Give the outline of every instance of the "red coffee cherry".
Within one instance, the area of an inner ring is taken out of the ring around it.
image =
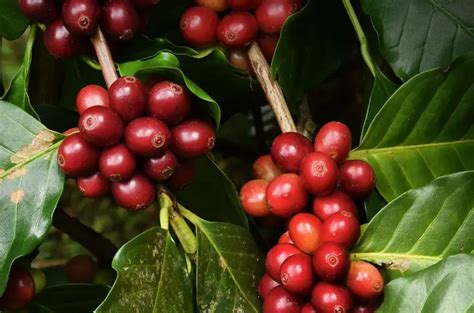
[[[280,168],[276,166],[272,159],[270,155],[263,155],[256,160],[253,164],[253,168],[252,169],[254,178],[259,179],[263,179],[268,181],[272,181],[274,179],[278,176],[284,173]]]
[[[271,147],[271,157],[275,164],[286,172],[299,173],[300,169],[300,164],[305,156],[313,151],[313,147],[311,142],[309,139],[298,133],[288,132],[279,135],[274,140]]]
[[[251,64],[250,60],[248,56],[248,49],[244,48],[239,48],[241,49],[233,49],[229,51],[228,58],[229,61],[234,67],[246,72],[251,75],[254,75],[255,73]]]
[[[357,208],[353,200],[346,194],[339,190],[337,190],[332,193],[326,196],[315,197],[313,203],[312,207],[313,213],[317,216],[323,221],[327,219],[331,215],[342,210],[347,211],[351,213],[357,218]]]
[[[183,188],[192,182],[194,178],[195,174],[195,164],[191,161],[186,161],[178,164],[178,165],[175,171],[168,181],[168,185],[173,189],[178,190]]]
[[[303,180],[307,191],[316,196],[323,196],[331,193],[336,189],[338,178],[338,169],[335,161],[325,154],[320,152],[313,152],[306,155],[301,162],[300,167],[300,176]]]
[[[155,201],[156,191],[155,186],[151,180],[146,176],[140,173],[136,173],[132,178],[126,181],[116,182],[112,182],[111,187],[113,197],[118,205],[128,210],[133,211],[144,209],[151,205]]]
[[[140,25],[139,16],[133,5],[127,0],[106,0],[106,1],[102,8],[102,16],[101,20],[104,31],[117,40],[130,40],[139,30]]]
[[[263,313],[300,313],[301,308],[302,304],[300,303],[299,299],[289,293],[280,286],[277,286],[270,291],[266,297],[263,306]]]
[[[328,281],[335,281],[343,279],[346,275],[349,269],[350,259],[349,253],[346,248],[341,245],[331,242],[326,242],[321,245],[314,251],[312,260],[313,264],[313,268],[316,274],[321,280]]]
[[[285,243],[294,244],[294,243],[291,238],[289,234],[289,231],[287,231],[283,233],[279,238],[278,243]]]
[[[22,13],[24,15],[29,19],[34,22],[47,23],[54,20],[59,16],[59,12],[58,8],[55,4],[55,0],[19,0],[19,6]]]
[[[247,214],[254,217],[264,217],[270,215],[271,213],[266,200],[266,190],[269,183],[268,181],[259,179],[249,181],[243,185],[240,191],[240,200],[242,207]]]
[[[111,181],[122,181],[127,180],[131,178],[135,172],[136,166],[136,162],[135,157],[129,149],[122,143],[106,148],[102,151],[100,156],[99,163],[99,167],[101,175],[105,177]]]
[[[225,11],[227,9],[227,5],[226,0],[196,0],[196,4],[200,5],[198,6],[203,6],[208,8],[212,10],[212,11],[219,12]]]
[[[96,106],[100,106],[109,107],[109,97],[108,93],[106,89],[100,86],[96,85],[87,85],[80,90],[76,97],[76,107],[79,114],[81,114],[86,110],[91,107]]]
[[[123,77],[116,80],[109,88],[109,97],[110,107],[117,112],[125,123],[127,123],[145,114],[147,102],[147,92],[140,80],[131,76]]]
[[[286,20],[296,9],[294,4],[287,0],[264,0],[254,13],[261,31],[268,34],[278,34]]]
[[[82,42],[77,38],[72,35],[67,29],[61,20],[57,20],[47,26],[46,30],[43,36],[43,41],[46,48],[50,54],[57,58],[66,58],[71,57],[77,55],[80,51],[82,47]]]
[[[155,118],[149,117],[142,117],[136,119],[129,123],[125,130],[125,141],[128,148],[134,153],[141,156],[150,157],[155,157],[163,154],[167,149],[170,143],[171,134],[167,126],[161,121]]]
[[[185,119],[188,115],[191,109],[191,96],[185,87],[170,81],[164,81],[156,84],[150,89],[148,100],[148,111],[150,115],[161,120],[168,125],[175,125]]]
[[[268,63],[271,63],[279,38],[279,35],[270,35],[262,33],[257,36],[257,42],[264,56]]]
[[[62,19],[67,29],[73,34],[79,36],[88,36],[93,34],[96,30],[98,26],[100,18],[100,6],[96,0],[66,0],[63,4],[62,11]]]
[[[377,307],[369,304],[356,304],[354,308],[352,309],[352,313],[375,313]]]
[[[62,140],[64,141],[59,146],[57,158],[58,164],[62,172],[63,172],[67,175],[76,177],[79,176],[87,176],[92,174],[97,171],[98,167],[99,153],[98,149],[86,141],[78,134],[74,134]]]
[[[123,122],[122,121],[117,113],[108,107],[100,106],[95,106],[88,109],[81,114],[78,125],[81,137],[82,137],[89,142],[97,146],[109,146],[117,143],[122,139],[124,128]]]
[[[181,34],[186,41],[191,45],[195,47],[202,47],[210,45],[216,41],[217,32],[217,28],[219,21],[217,14],[212,10],[203,6],[195,6],[187,9],[182,15],[180,23]]]
[[[217,38],[222,45],[229,48],[240,48],[248,45],[255,39],[258,31],[257,23],[254,16],[247,12],[239,11],[235,11],[226,15],[219,23],[217,29]]]
[[[367,300],[375,299],[383,293],[384,285],[384,280],[382,276],[376,267],[368,262],[359,261],[357,262],[351,262],[350,269],[346,279],[346,284],[353,294],[362,299]]]
[[[304,254],[296,254],[289,257],[282,263],[280,271],[280,277],[281,283],[284,289],[293,294],[306,295],[310,295],[314,282],[314,276],[312,267],[311,256]]]
[[[311,297],[311,301],[317,312],[327,312],[350,313],[353,305],[353,300],[351,295],[349,291],[343,286],[325,282],[318,282],[313,289]]]
[[[308,254],[312,254],[316,250],[320,243],[320,235],[322,224],[318,218],[312,214],[308,213],[299,213],[292,217],[290,221],[288,226],[288,230],[290,237],[294,243],[299,249]]]
[[[65,265],[65,273],[66,277],[70,283],[92,283],[94,277],[97,270],[97,265],[90,255],[78,255],[68,260],[68,261]]]
[[[336,163],[341,164],[347,157],[350,151],[352,143],[351,133],[348,127],[345,124],[335,121],[324,124],[317,133],[314,142],[314,150],[324,153],[334,159]]]
[[[274,281],[266,272],[262,277],[259,282],[258,289],[260,297],[264,300],[270,291],[274,288],[280,285],[279,283],[275,281]]]
[[[76,184],[82,195],[89,198],[99,198],[107,195],[110,189],[110,185],[109,180],[104,177],[98,172],[97,172],[89,176],[81,177],[76,178]]]
[[[343,163],[339,169],[341,185],[341,189],[353,198],[362,199],[368,196],[375,186],[375,176],[372,167],[367,162],[360,160],[350,160]]]
[[[270,275],[272,279],[280,283],[280,271],[282,263],[286,260],[289,256],[303,253],[297,247],[291,244],[277,244],[268,251],[265,262],[266,272]]]
[[[305,304],[302,308],[300,312],[301,313],[317,313],[317,312],[314,308],[310,302],[309,302]]]
[[[148,9],[153,6],[158,4],[160,0],[132,0],[133,4],[139,8],[142,9]]]
[[[240,10],[251,10],[253,7],[253,1],[251,0],[227,0],[227,4],[231,9]]]
[[[157,181],[164,181],[170,178],[174,173],[178,165],[177,157],[168,149],[163,155],[155,158],[148,158],[143,161],[143,168],[146,174]]]
[[[280,217],[290,217],[304,209],[308,201],[308,195],[304,187],[303,182],[299,176],[295,174],[290,173],[288,174],[283,174],[271,181],[267,188],[266,194],[267,202],[272,213]]]
[[[6,287],[0,300],[0,308],[8,310],[17,310],[22,308],[26,306],[33,298],[35,294],[35,285],[33,277],[30,272],[14,265],[11,269]]]
[[[199,119],[189,119],[174,127],[171,131],[171,149],[178,157],[186,159],[199,157],[204,155],[211,151],[215,143],[215,132],[213,127],[208,123]]]
[[[352,248],[359,238],[360,232],[359,222],[351,212],[345,211],[341,211],[331,215],[323,222],[321,230],[321,242],[331,242],[338,243],[342,245],[348,249]]]

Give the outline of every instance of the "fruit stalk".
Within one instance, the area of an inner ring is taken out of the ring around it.
[[[282,132],[297,132],[297,128],[286,103],[282,90],[278,83],[273,78],[269,66],[264,57],[257,43],[253,42],[250,46],[248,53],[250,61],[255,72],[257,78],[274,112],[279,125]]]
[[[112,56],[108,45],[105,37],[100,28],[99,27],[95,34],[92,36],[91,41],[94,47],[101,69],[105,81],[108,88],[117,80],[118,76]]]

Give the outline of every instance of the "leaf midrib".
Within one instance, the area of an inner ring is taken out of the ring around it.
[[[375,258],[384,259],[400,259],[409,260],[413,261],[420,260],[432,261],[437,262],[444,258],[440,256],[430,256],[413,254],[393,253],[385,253],[382,251],[380,252],[355,252],[351,253],[351,259],[354,260],[377,259]]]

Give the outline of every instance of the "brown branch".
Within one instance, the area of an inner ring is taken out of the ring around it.
[[[106,40],[105,37],[100,28],[99,27],[97,31],[91,39],[93,45],[104,77],[107,87],[111,86],[115,80],[117,80],[118,76],[113,58]]]
[[[264,57],[257,43],[253,42],[250,47],[248,52],[250,61],[260,84],[274,112],[281,130],[283,132],[296,132],[297,129],[290,113],[280,86],[273,78],[269,66]]]
[[[297,126],[298,132],[307,137],[311,139],[312,136],[316,128],[316,125],[313,120],[307,97],[305,96],[302,101],[299,108],[299,118],[297,124]]]

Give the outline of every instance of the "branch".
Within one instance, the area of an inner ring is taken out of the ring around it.
[[[113,59],[109,48],[106,40],[100,28],[98,28],[97,32],[92,36],[91,40],[95,50],[107,87],[110,87],[113,83],[118,77]]]
[[[300,113],[297,125],[298,132],[305,136],[309,138],[311,138],[316,128],[316,125],[313,120],[307,97],[305,96],[302,101],[299,108]]]

